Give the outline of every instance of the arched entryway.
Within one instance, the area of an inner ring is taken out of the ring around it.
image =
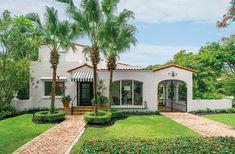
[[[166,111],[175,112],[187,112],[187,86],[185,82],[178,80],[164,80],[158,84],[158,109],[162,112]]]

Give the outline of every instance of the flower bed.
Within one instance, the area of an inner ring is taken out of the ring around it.
[[[102,154],[109,153],[233,153],[235,150],[235,138],[229,137],[208,138],[196,137],[179,137],[181,138],[155,139],[142,139],[138,138],[130,139],[115,139],[93,140],[88,140],[83,143],[80,149],[79,153],[98,153]]]
[[[33,122],[38,123],[51,123],[60,122],[64,120],[65,118],[65,113],[62,111],[55,111],[53,114],[49,111],[39,111],[41,112],[36,112],[33,116]]]

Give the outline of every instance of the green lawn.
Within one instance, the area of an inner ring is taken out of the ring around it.
[[[235,128],[235,114],[210,114],[206,115],[203,115],[203,117],[213,120],[226,124],[234,128]]]
[[[163,116],[131,116],[124,120],[115,121],[117,122],[113,125],[108,127],[101,128],[97,128],[91,127],[87,128],[85,132],[79,141],[74,147],[72,153],[77,153],[81,144],[87,139],[95,139],[116,138],[131,138],[135,137],[148,138],[167,138],[172,137],[172,138],[184,136],[198,136],[198,134],[191,130],[171,120],[170,119]]]
[[[36,124],[32,123],[32,114],[26,114],[24,115],[23,115],[11,118],[5,119],[1,121],[0,122],[0,154],[4,154],[11,153],[17,149],[21,146],[40,134],[47,130],[53,126],[55,125],[51,124]]]

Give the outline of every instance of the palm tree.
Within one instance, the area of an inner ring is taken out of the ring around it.
[[[119,16],[110,15],[110,13],[107,17],[107,21],[105,25],[101,34],[104,38],[101,44],[102,44],[102,49],[104,50],[104,54],[106,58],[108,71],[110,72],[109,77],[109,94],[108,111],[111,111],[112,89],[113,71],[115,70],[117,65],[116,63],[120,53],[122,53],[129,49],[131,45],[135,45],[136,41],[135,34],[136,30],[135,26],[132,25],[127,23],[128,19],[133,18],[134,16],[133,12],[126,10],[125,10],[119,14]]]
[[[75,6],[72,0],[57,0],[57,1],[65,3],[70,4],[68,8],[68,12],[75,21],[77,25],[83,32],[88,38],[90,40],[91,46],[86,46],[84,49],[84,53],[88,55],[89,55],[93,68],[93,75],[94,73],[93,80],[93,88],[94,98],[95,110],[95,114],[96,116],[98,112],[97,93],[97,67],[100,61],[100,50],[99,52],[100,46],[100,33],[104,20],[102,12],[102,9],[99,0],[81,0],[81,3],[79,9]]]
[[[45,24],[43,24],[40,20],[39,15],[35,13],[31,13],[27,15],[28,19],[30,19],[35,22],[36,26],[38,30],[38,35],[40,35],[41,42],[42,44],[46,44],[50,51],[50,60],[52,71],[52,79],[51,100],[51,113],[54,113],[55,107],[55,95],[56,85],[57,67],[59,63],[59,55],[58,50],[61,48],[66,49],[71,48],[75,51],[75,45],[76,44],[71,41],[77,33],[74,32],[77,32],[75,25],[72,24],[67,21],[60,21],[58,18],[58,11],[52,7],[53,8],[47,7],[46,6],[45,20]]]

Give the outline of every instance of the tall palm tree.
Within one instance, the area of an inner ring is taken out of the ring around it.
[[[77,25],[81,30],[87,36],[90,41],[91,45],[84,48],[84,53],[88,55],[89,55],[93,68],[93,75],[94,73],[93,80],[93,90],[94,98],[95,110],[95,114],[96,116],[98,111],[97,94],[97,67],[100,61],[100,50],[99,52],[100,46],[100,31],[104,22],[101,5],[99,0],[81,0],[81,3],[79,8],[76,7],[72,1],[73,0],[57,0],[57,1],[69,4],[68,11],[68,12],[75,21]]]
[[[43,25],[40,20],[39,15],[35,13],[31,13],[27,15],[28,19],[30,19],[35,22],[36,25],[38,30],[38,35],[40,36],[42,44],[46,44],[50,51],[50,60],[52,71],[52,79],[51,100],[51,113],[54,113],[55,107],[55,95],[56,85],[57,67],[59,63],[59,55],[58,50],[61,48],[66,49],[71,48],[75,51],[75,45],[76,44],[71,41],[77,33],[74,32],[77,32],[76,26],[72,24],[67,21],[60,21],[58,18],[58,11],[52,7],[46,7],[45,19],[45,23]]]
[[[120,54],[125,52],[128,48],[129,49],[132,44],[135,45],[136,42],[135,33],[136,30],[134,26],[126,24],[122,24],[118,29],[118,33],[117,31],[116,36],[113,41],[111,40],[108,41],[110,45],[104,45],[103,50],[104,48],[104,53],[106,58],[108,71],[109,71],[109,98],[108,107],[108,111],[111,111],[112,90],[113,75],[113,71],[116,70],[117,64],[117,60]]]
[[[136,41],[135,34],[136,30],[135,26],[132,25],[127,23],[128,19],[132,18],[135,16],[134,15],[131,11],[125,10],[118,15],[119,16],[110,15],[107,17],[108,19],[102,31],[101,35],[104,36],[102,43],[101,42],[103,51],[104,49],[104,54],[106,58],[108,71],[110,72],[109,75],[109,94],[108,111],[111,111],[112,89],[113,73],[117,66],[116,62],[119,55],[129,49],[131,45],[135,45]]]

